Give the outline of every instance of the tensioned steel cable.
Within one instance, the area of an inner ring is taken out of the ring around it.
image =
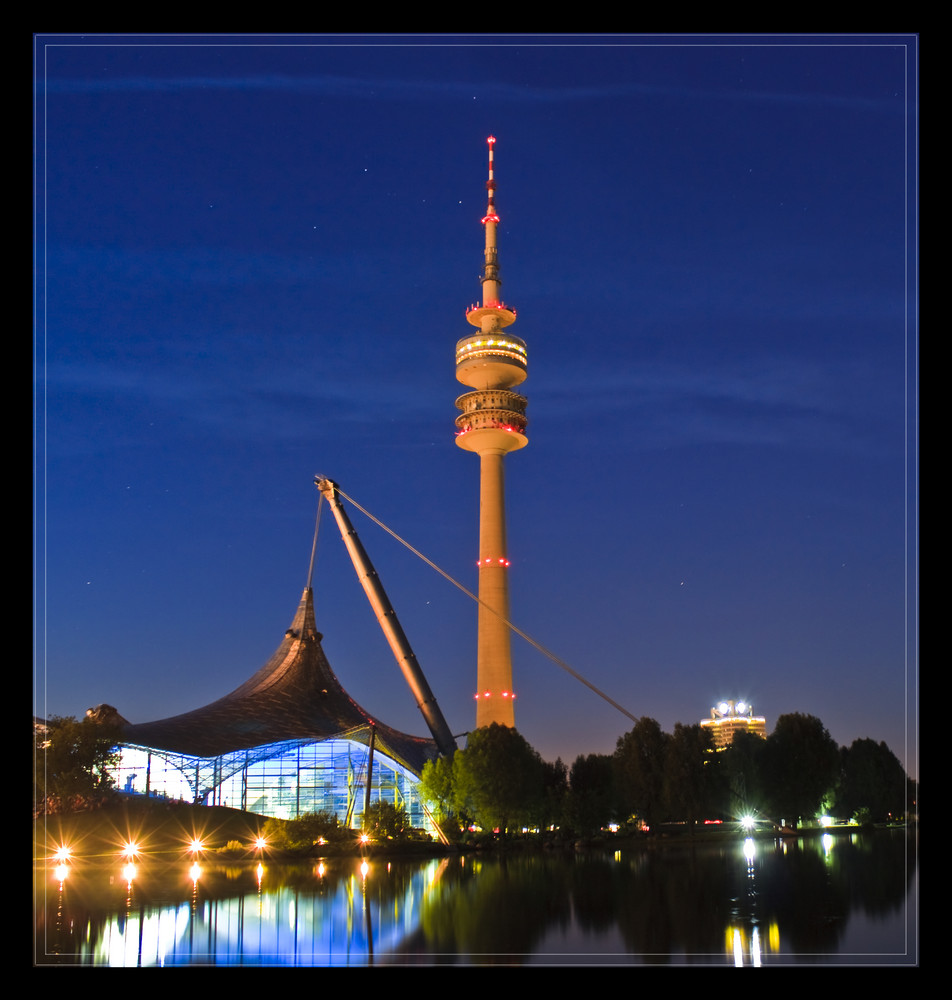
[[[479,605],[500,619],[514,632],[521,637],[545,656],[634,722],[639,721],[636,717],[580,674],[555,654],[480,599],[473,593],[362,506],[335,484],[336,492],[424,562]]]
[[[307,579],[307,588],[311,589],[312,585],[316,548],[320,523],[324,500],[323,494],[319,494],[315,525]]]

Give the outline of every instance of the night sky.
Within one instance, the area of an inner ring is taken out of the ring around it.
[[[463,312],[480,297],[487,135],[494,134],[503,296],[529,349],[529,447],[506,458],[512,620],[636,716],[654,716],[666,730],[702,719],[720,698],[747,698],[771,727],[783,712],[817,714],[839,744],[881,739],[917,774],[918,572],[917,40],[912,36],[784,37],[37,36],[35,45],[36,715],[77,714],[106,701],[135,723],[167,717],[216,700],[256,672],[283,637],[306,582],[318,498],[314,473],[337,479],[342,489],[468,588],[476,589],[478,458],[454,446],[454,343],[471,331]],[[355,509],[349,509],[453,732],[474,725],[476,605]],[[313,588],[326,655],[350,695],[390,725],[423,736],[426,727],[375,622],[329,513],[320,524]],[[513,640],[517,727],[546,759],[609,751],[633,723],[517,637]]]

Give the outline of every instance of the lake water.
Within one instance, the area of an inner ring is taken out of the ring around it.
[[[132,967],[180,966],[553,965],[650,965],[769,966],[815,964],[918,965],[918,880],[916,840],[899,830],[775,840],[738,841],[700,845],[661,843],[650,847],[578,854],[469,854],[422,861],[340,858],[296,864],[142,861],[130,870],[123,863],[75,861],[60,871],[52,864],[35,866],[37,964]]]

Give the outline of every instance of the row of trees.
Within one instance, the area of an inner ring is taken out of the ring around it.
[[[471,733],[466,749],[425,766],[419,790],[440,816],[462,825],[473,821],[486,830],[558,826],[577,835],[591,835],[612,822],[627,823],[633,819],[649,827],[665,822],[698,822],[707,819],[738,819],[746,815],[791,824],[824,811],[842,818],[883,821],[907,812],[908,781],[900,763],[884,743],[858,739],[848,748],[838,748],[818,717],[796,713],[780,716],[767,740],[745,733],[738,734],[730,747],[715,754],[709,731],[699,725],[676,725],[670,734],[663,731],[657,721],[645,716],[618,740],[614,755],[580,755],[569,770],[560,760],[548,765],[516,730],[494,725]]]
[[[547,764],[516,730],[495,724],[471,733],[466,749],[426,765],[421,779],[420,792],[442,818],[454,817],[462,826],[474,821],[485,830],[558,827],[586,836],[613,822],[625,823],[634,818],[650,827],[666,821],[695,822],[711,818],[728,819],[751,815],[792,824],[821,810],[840,817],[876,822],[903,815],[916,791],[888,746],[865,738],[839,749],[817,717],[796,713],[780,716],[767,740],[741,732],[726,750],[714,754],[708,731],[699,725],[676,725],[670,735],[655,720],[645,716],[618,740],[614,754],[579,756],[569,770],[560,760]],[[87,808],[101,803],[112,789],[108,768],[115,763],[118,731],[114,723],[58,716],[37,730],[34,778],[35,815]],[[392,815],[382,805],[365,818],[367,828],[387,837],[399,836],[406,826],[406,814]]]

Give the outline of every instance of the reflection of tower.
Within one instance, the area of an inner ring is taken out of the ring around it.
[[[512,727],[514,723],[509,608],[503,460],[507,453],[526,446],[526,398],[510,390],[526,378],[527,355],[525,342],[504,332],[516,319],[515,310],[501,302],[499,295],[500,282],[496,241],[497,217],[494,202],[493,146],[496,138],[488,137],[489,154],[488,205],[483,222],[485,234],[485,263],[482,278],[482,305],[469,307],[466,320],[480,331],[459,341],[456,348],[456,378],[477,391],[465,393],[455,401],[462,413],[457,419],[457,446],[480,455],[479,595],[477,669],[477,728],[496,723]]]

